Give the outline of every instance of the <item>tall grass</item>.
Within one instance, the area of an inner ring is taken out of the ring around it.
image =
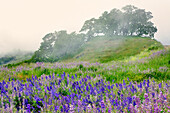
[[[169,68],[170,68],[169,60],[170,56],[170,51],[168,50],[157,50],[152,51],[146,51],[136,56],[137,58],[133,57],[122,60],[101,64],[96,62],[96,63],[81,62],[65,63],[39,63],[33,64],[35,63],[29,64],[24,64],[14,67],[11,68],[3,67],[0,68],[0,80],[8,79],[9,77],[21,80],[26,80],[26,78],[30,78],[33,75],[37,75],[35,76],[39,77],[44,74],[47,75],[57,74],[61,74],[64,72],[68,74],[73,75],[77,74],[79,76],[83,76],[85,77],[87,75],[92,76],[99,75],[103,77],[108,81],[110,81],[114,80],[115,82],[119,82],[128,77],[130,80],[139,82],[150,77],[151,78],[155,79],[156,81],[169,80],[170,78],[169,74],[170,74]]]

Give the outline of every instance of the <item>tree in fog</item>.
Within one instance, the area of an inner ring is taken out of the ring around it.
[[[57,38],[51,33],[48,34],[44,36],[46,37],[43,37],[43,42],[41,44],[39,49],[37,49],[39,50],[35,52],[33,56],[33,60],[36,61],[47,61],[52,53],[53,51],[53,43],[55,42],[55,38]]]
[[[75,54],[84,42],[85,38],[86,37],[82,34],[77,34],[74,32],[73,32],[69,34],[64,30],[53,33],[50,33],[46,35],[43,39],[43,42],[42,42],[40,47],[35,53],[33,56],[33,61],[42,61],[46,62],[46,61],[50,62],[54,62],[59,60],[65,57],[69,57]]]
[[[153,17],[151,12],[147,12],[143,9],[140,9],[136,7],[131,5],[128,5],[124,7],[123,6],[122,10],[117,9],[113,9],[109,12],[105,11],[98,19],[93,18],[89,20],[85,21],[85,22],[80,31],[81,32],[86,32],[86,35],[90,38],[91,38],[98,35],[96,34],[102,33],[106,36],[120,35],[125,36],[143,36],[154,37],[155,32],[157,32],[157,29],[151,21],[150,21]]]
[[[149,20],[153,18],[153,17],[151,12],[147,12],[143,9],[138,9],[137,7],[130,5],[128,5],[122,8],[123,12],[123,21],[122,19],[123,27],[121,27],[125,29],[124,34],[125,35],[135,36],[133,35],[139,36],[146,35],[144,36],[154,37],[154,34],[157,30],[157,28],[153,26],[154,24]]]
[[[58,57],[68,56],[68,58],[70,54],[71,55],[76,52],[77,48],[78,50],[84,42],[84,37],[83,39],[82,34],[77,34],[74,32],[73,32],[69,34],[67,34],[67,31],[59,31],[57,34],[57,38],[55,42],[54,47],[53,56]]]

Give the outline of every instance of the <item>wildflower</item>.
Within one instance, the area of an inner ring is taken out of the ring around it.
[[[91,112],[91,106],[90,103],[87,107],[88,112]]]
[[[145,98],[148,98],[148,94],[146,92],[144,95]]]
[[[159,88],[163,87],[162,86],[161,82],[159,85]]]
[[[105,104],[103,99],[101,102],[101,108],[105,108]]]
[[[74,108],[72,104],[71,104],[69,108],[70,113],[74,113]]]

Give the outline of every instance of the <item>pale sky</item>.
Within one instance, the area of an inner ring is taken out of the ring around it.
[[[169,31],[170,23],[170,0],[0,0],[0,54],[3,53],[18,49],[25,50],[32,50],[34,51],[38,49],[43,37],[48,33],[61,30],[67,30],[68,32],[79,31],[83,25],[84,21],[94,17],[97,18],[105,11],[109,11],[114,8],[120,9],[126,5],[134,5],[139,8],[144,9],[147,11],[151,11],[154,17],[152,20],[157,27],[158,31],[154,37],[163,44],[170,45],[170,29]]]

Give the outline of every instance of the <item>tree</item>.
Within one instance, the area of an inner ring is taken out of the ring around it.
[[[66,31],[59,31],[57,35],[58,38],[56,40],[54,45],[54,49],[53,56],[60,57],[60,58],[64,56],[68,56],[74,54],[81,46],[84,42],[84,38],[83,34],[77,34],[74,32],[73,32],[69,34],[68,35]]]
[[[94,37],[101,33],[107,36],[119,35],[128,36],[146,36],[153,37],[155,33],[156,31],[157,33],[157,29],[151,21],[150,21],[153,17],[151,12],[147,12],[143,9],[140,9],[136,7],[131,5],[128,5],[124,7],[123,6],[122,11],[118,9],[113,9],[109,12],[105,11],[98,19],[93,18],[89,20],[85,21],[84,25],[83,26],[80,31],[81,32],[85,32],[89,40],[93,37]]]
[[[85,22],[83,26],[79,32],[86,32],[86,34],[89,39],[93,37],[95,32],[94,31],[96,23],[96,19],[94,18],[91,19],[86,21]]]
[[[43,37],[43,42],[42,42],[40,47],[38,51],[37,50],[33,56],[33,59],[36,61],[47,61],[47,59],[49,59],[51,53],[52,55],[53,50],[53,46],[56,36],[55,38],[54,34],[50,33],[44,36],[46,37]]]
[[[53,33],[50,33],[46,35],[43,39],[43,42],[42,42],[40,47],[34,54],[32,58],[33,61],[35,62],[39,61],[48,62],[55,62],[59,60],[64,58],[65,57],[69,57],[74,55],[78,50],[84,42],[85,39],[83,34],[77,34],[74,32],[73,32],[69,34],[64,30]]]

